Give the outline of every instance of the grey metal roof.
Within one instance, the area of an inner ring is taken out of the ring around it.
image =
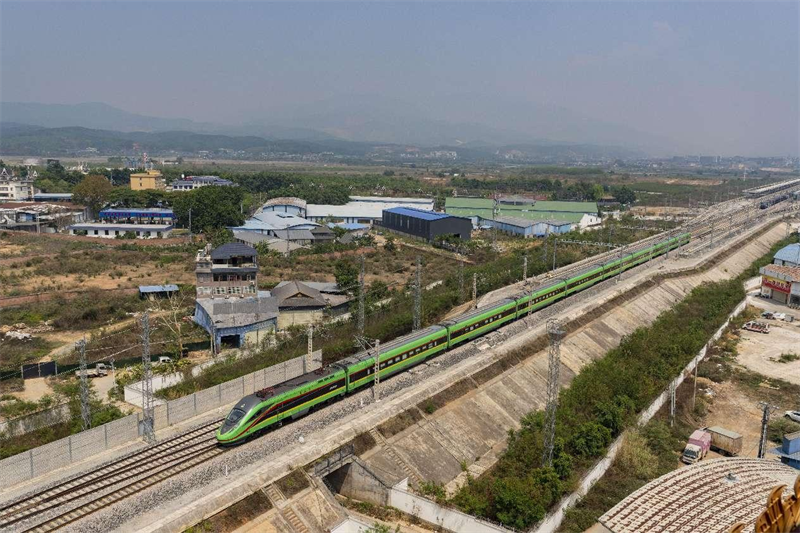
[[[211,255],[212,260],[221,259],[228,259],[234,257],[253,257],[257,255],[256,249],[248,245],[240,243],[226,243],[212,250]]]
[[[800,244],[796,243],[787,246],[778,251],[774,257],[774,259],[778,260],[791,262],[796,263],[800,261]]]
[[[505,224],[522,228],[526,228],[535,226],[538,224],[544,222],[537,220],[520,218],[518,217],[509,217],[499,216],[494,219],[495,222],[499,222]],[[489,222],[489,219],[483,219]]]
[[[314,240],[314,236],[310,230],[302,229],[285,229],[283,230],[274,230],[273,232],[276,237],[283,240],[295,241],[302,240]]]
[[[143,285],[138,287],[140,293],[148,293],[169,292],[173,292],[178,291],[178,286],[174,284],[170,284],[166,285]]]
[[[271,293],[273,297],[277,299],[278,307],[314,307],[325,306],[326,304],[321,292],[301,282],[295,281],[291,281],[271,289]]]
[[[313,289],[315,289],[323,293],[333,293],[333,294],[342,292],[339,288],[336,282],[323,282],[301,281],[301,283]],[[288,281],[280,281],[274,288],[276,289],[294,282]]]
[[[271,297],[250,297],[244,298],[235,297],[231,298],[203,298],[197,300],[198,305],[202,306],[206,313],[210,316],[215,328],[221,328],[245,326],[277,318],[278,314],[277,298]]]
[[[254,245],[266,241],[276,241],[275,237],[253,231],[237,230],[232,232],[235,239],[243,241],[247,244]]]

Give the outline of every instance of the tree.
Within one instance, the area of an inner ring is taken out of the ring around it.
[[[636,195],[634,191],[627,186],[623,185],[621,186],[615,186],[611,188],[611,193],[615,199],[615,200],[624,205],[628,205],[634,203],[636,200]]]
[[[189,213],[191,209],[191,223],[193,231],[205,231],[234,226],[241,226],[245,220],[241,210],[244,194],[240,187],[218,187],[208,186],[175,195],[173,206],[174,211],[179,223],[184,227],[189,227]]]
[[[94,217],[110,199],[113,190],[113,186],[104,176],[98,175],[88,175],[73,189],[73,200],[77,203],[87,206]]]
[[[395,237],[390,235],[386,238],[384,245],[384,250],[388,252],[392,253],[396,252],[397,248],[397,246],[395,242]]]
[[[183,331],[184,323],[183,319],[190,310],[190,306],[193,300],[193,296],[188,288],[184,287],[180,287],[178,291],[169,294],[167,298],[156,300],[155,307],[159,310],[155,315],[156,321],[164,326],[169,332],[170,336],[176,345],[179,357],[184,355],[184,336]]]
[[[354,294],[358,292],[359,276],[359,270],[353,263],[343,260],[339,260],[335,265],[334,275],[339,289]]]
[[[227,243],[233,242],[234,237],[232,231],[227,228],[218,228],[214,229],[208,229],[205,233],[207,241],[211,243],[213,248],[215,248]]]

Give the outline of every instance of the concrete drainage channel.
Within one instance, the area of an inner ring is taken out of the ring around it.
[[[139,514],[167,501],[174,501],[198,488],[220,485],[226,476],[238,475],[242,470],[287,447],[295,445],[300,437],[331,426],[373,402],[371,391],[364,391],[344,400],[331,409],[318,412],[221,457],[213,457],[191,471],[170,478],[156,487],[146,487],[140,490],[137,498],[129,499],[122,505],[116,505],[80,522],[70,525],[69,529],[75,531],[104,531],[121,526]],[[473,343],[443,355],[435,360],[436,364],[414,373],[402,374],[382,383],[382,396],[386,398],[401,390],[420,384],[465,359],[477,354],[478,350]],[[476,343],[494,345],[529,326],[517,321],[491,338],[478,339]],[[538,320],[560,312],[572,302],[565,301],[533,315]],[[582,294],[588,295],[608,288],[610,281],[590,289]],[[39,518],[45,520],[53,519],[56,514],[43,511]],[[633,273],[650,266],[646,264],[629,272]],[[20,527],[11,530],[22,531]]]

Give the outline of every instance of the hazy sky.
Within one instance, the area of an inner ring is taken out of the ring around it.
[[[234,123],[268,116],[270,111],[340,95],[382,95],[418,104],[440,119],[466,122],[485,119],[486,110],[474,101],[558,105],[590,117],[689,142],[710,153],[785,154],[798,152],[800,10],[797,3],[688,2],[562,3],[272,3],[206,2],[16,3],[0,2],[1,100],[55,103],[103,102],[140,114]],[[471,95],[470,105],[459,104],[462,95]]]

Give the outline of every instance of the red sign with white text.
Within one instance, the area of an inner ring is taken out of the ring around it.
[[[791,290],[791,283],[783,281],[770,277],[764,276],[762,278],[762,286],[764,286],[784,293],[789,294]]]

